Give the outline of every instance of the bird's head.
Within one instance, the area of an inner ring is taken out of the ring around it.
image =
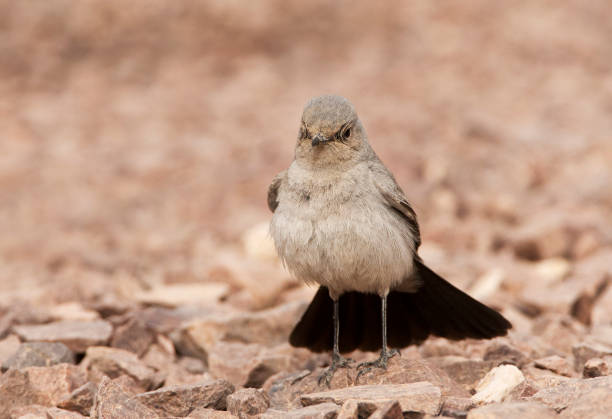
[[[370,149],[367,140],[365,131],[352,104],[346,99],[340,96],[332,95],[326,95],[312,98],[307,104],[303,112],[296,150],[296,161],[314,168],[332,168],[361,161]]]

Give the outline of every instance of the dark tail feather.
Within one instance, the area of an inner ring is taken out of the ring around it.
[[[419,261],[415,261],[415,266],[422,285],[416,293],[393,291],[389,293],[387,317],[389,347],[400,348],[419,343],[426,339],[430,334],[456,340],[467,338],[485,339],[503,335],[513,326],[502,315],[467,295],[439,276]],[[340,296],[340,352],[349,352],[357,349],[372,351],[380,349],[382,341],[380,299],[378,295],[349,292]],[[289,340],[292,345],[298,347],[306,347],[315,352],[331,350],[333,339],[333,302],[329,296],[327,288],[321,286],[308,308],[292,332]]]

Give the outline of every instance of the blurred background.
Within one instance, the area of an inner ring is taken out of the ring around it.
[[[424,244],[420,253],[429,264],[474,295],[501,308],[515,323],[546,310],[567,312],[583,292],[592,295],[611,268],[612,250],[612,12],[607,1],[528,0],[508,4],[484,1],[289,2],[117,0],[76,2],[68,0],[0,1],[0,306],[20,304],[30,308],[73,301],[91,304],[157,303],[171,306],[211,294],[243,309],[262,309],[307,293],[282,270],[267,239],[266,189],[273,176],[291,163],[303,105],[313,96],[332,92],[349,98],[357,108],[375,150],[396,177],[419,216]],[[612,320],[606,310],[584,322]],[[604,289],[602,298],[612,302],[612,293]]]

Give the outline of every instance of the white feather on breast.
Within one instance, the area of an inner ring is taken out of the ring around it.
[[[279,192],[279,204],[273,215],[270,230],[280,257],[289,270],[299,279],[308,282],[315,282],[328,287],[333,295],[339,295],[346,291],[358,291],[383,295],[412,274],[413,267],[414,243],[410,231],[399,216],[386,205],[371,180],[367,165],[357,165],[351,171],[342,173],[326,172],[309,172],[294,163],[289,169],[286,183]]]

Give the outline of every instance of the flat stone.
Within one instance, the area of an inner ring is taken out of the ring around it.
[[[78,302],[66,302],[54,306],[49,309],[49,314],[56,320],[90,321],[100,320],[100,316],[97,311],[86,309],[83,305]]]
[[[62,321],[40,325],[28,325],[14,326],[13,329],[20,338],[25,341],[36,341],[59,342],[63,343],[75,353],[83,353],[89,346],[103,345],[107,343],[111,336],[112,332],[112,327],[110,323],[102,320],[96,321]]]
[[[447,373],[452,380],[460,384],[469,391],[473,390],[477,384],[492,368],[496,366],[496,361],[485,361],[454,356],[445,356],[447,357],[435,358],[429,358],[428,361],[434,363]]]
[[[544,358],[540,358],[534,361],[535,367],[548,370],[561,375],[569,377],[573,376],[574,374],[572,367],[566,359],[561,357],[557,355],[553,355]]]
[[[346,400],[353,399],[375,403],[379,406],[391,401],[397,400],[400,404],[403,411],[411,411],[428,413],[434,415],[439,414],[442,404],[442,397],[440,389],[427,382],[419,382],[407,384],[369,385],[357,386],[304,395],[299,398],[304,406],[327,402],[332,402],[339,405],[343,404]]]
[[[514,346],[504,343],[495,342],[488,347],[483,357],[483,361],[493,361],[498,364],[503,363],[509,363],[520,367],[526,364],[528,360],[527,356]]]
[[[352,399],[345,401],[338,412],[337,419],[369,418],[377,409],[377,405],[370,402]],[[401,407],[400,410],[401,413]]]
[[[147,326],[143,320],[136,317],[132,317],[125,323],[116,327],[113,334],[109,346],[130,351],[140,356],[142,356],[155,339],[156,333]]]
[[[49,367],[30,367],[19,370],[10,369],[0,377],[0,417],[7,417],[12,409],[16,407],[31,405],[55,406],[75,389],[85,382],[85,375],[83,371],[74,365],[66,364],[60,364]]]
[[[18,350],[21,343],[20,339],[16,335],[12,334],[5,337],[4,339],[0,340],[0,365],[3,365],[5,361],[14,355]]]
[[[18,351],[1,365],[3,371],[9,368],[13,368],[18,369],[33,366],[50,366],[62,363],[67,363],[74,364],[75,360],[73,352],[67,346],[60,342],[25,342],[19,346]]]
[[[59,402],[57,406],[63,409],[77,412],[82,414],[88,416],[93,405],[98,388],[93,382],[87,382],[87,383],[77,388]]]
[[[592,358],[587,361],[584,366],[583,373],[583,378],[591,378],[608,375],[612,374],[612,356],[607,356],[603,358]]]
[[[612,392],[610,389],[602,388],[597,388],[585,393],[576,399],[569,403],[568,407],[558,416],[563,419],[583,419],[587,418],[592,419],[604,419],[609,418],[612,411]]]
[[[554,410],[540,403],[529,401],[514,401],[516,402],[496,403],[483,406],[470,410],[467,415],[467,419],[503,419],[510,418],[533,419],[539,419],[556,418],[557,414]]]
[[[107,377],[103,377],[98,389],[91,412],[91,419],[121,418],[140,419],[158,418],[159,417],[155,411],[149,408],[133,397],[128,393],[118,384],[114,382]]]
[[[612,347],[603,344],[586,342],[582,342],[572,347],[572,352],[574,356],[574,367],[576,371],[582,371],[586,362],[587,361],[592,358],[603,358],[606,356],[612,356]]]
[[[202,408],[200,407],[191,412],[186,418],[191,419],[234,419],[238,417],[229,412],[206,408]]]
[[[525,381],[525,379],[521,371],[515,365],[502,365],[491,370],[480,382],[476,388],[476,394],[472,395],[472,399],[476,404],[480,404],[504,401],[508,398],[514,389]]]
[[[338,405],[334,403],[327,402],[288,411],[284,411],[275,409],[270,409],[261,415],[260,419],[335,419],[340,408]]]
[[[404,417],[400,403],[397,401],[390,401],[380,406],[368,419],[403,419]]]
[[[144,390],[151,388],[156,381],[155,370],[144,364],[134,353],[121,349],[106,347],[93,346],[87,349],[86,355],[82,362],[89,372],[92,381],[99,380],[101,375],[105,375],[113,379],[125,374],[130,377]]]
[[[554,409],[555,411],[560,412],[588,393],[593,392],[599,389],[602,389],[612,395],[612,376],[605,376],[596,378],[584,379],[571,379],[566,382],[553,387],[543,389],[537,392],[533,397],[534,400],[541,402]]]
[[[227,396],[227,410],[242,419],[246,419],[260,414],[264,412],[269,408],[270,404],[269,396],[262,389],[247,388],[238,390],[234,393]]]
[[[230,286],[226,283],[216,282],[208,282],[206,283],[188,283],[165,285],[159,285],[149,290],[140,292],[134,295],[135,300],[140,303],[158,305],[166,307],[174,307],[193,304],[198,305],[204,305],[208,303],[217,303],[219,299],[227,294]]]
[[[183,330],[183,339],[189,341],[190,345],[197,347],[199,353],[206,357],[210,350],[221,341],[261,344],[267,346],[285,343],[287,338],[295,323],[304,310],[305,306],[302,302],[291,302],[275,308],[252,313],[220,313],[199,321],[195,321]]]
[[[204,383],[188,385],[163,387],[157,390],[137,395],[136,400],[147,406],[161,416],[187,416],[197,407],[213,408],[219,410],[225,410],[227,406],[226,402],[227,396],[234,391],[234,386],[226,380],[218,379],[220,380],[212,380]]]
[[[47,409],[46,414],[48,419],[80,419],[85,418],[85,416],[73,411],[65,410],[55,407]]]

